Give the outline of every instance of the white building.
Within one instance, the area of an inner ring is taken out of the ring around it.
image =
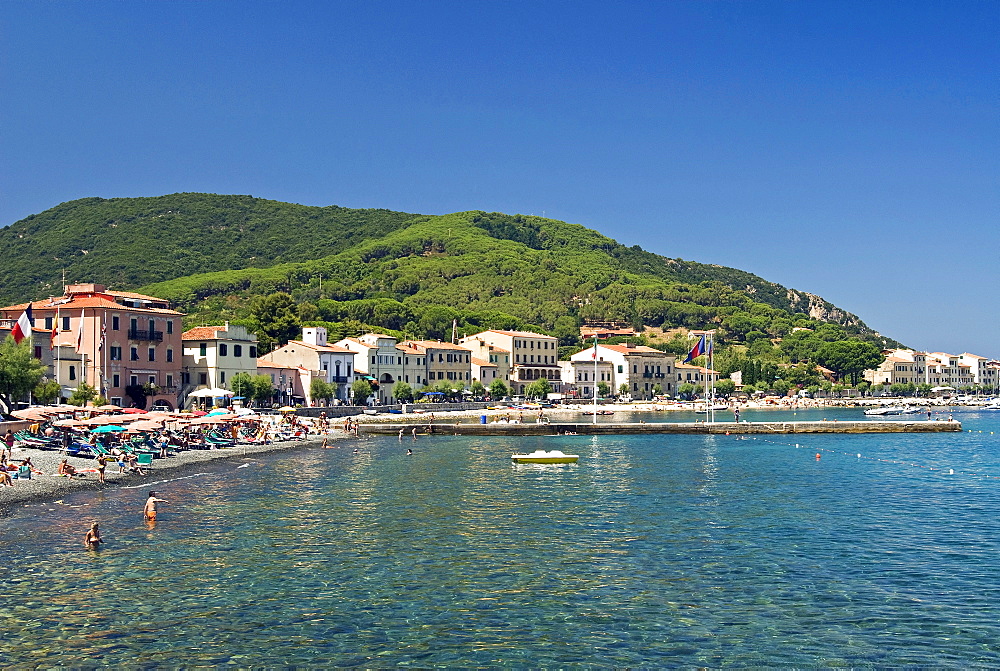
[[[484,344],[507,351],[512,359],[511,363],[512,367],[508,382],[514,394],[523,395],[528,385],[535,381],[543,378],[548,380],[554,392],[561,392],[561,371],[558,364],[558,341],[556,337],[530,332],[489,330],[460,339],[459,344],[472,351],[477,358],[483,359],[481,352]]]
[[[257,337],[244,327],[227,323],[223,326],[205,326],[192,328],[182,334],[182,355],[184,388],[182,393],[185,397],[195,390],[208,388],[229,389],[233,377],[239,373],[257,374]]]
[[[397,348],[397,338],[383,334],[368,333],[356,338],[345,338],[334,345],[350,350],[356,354],[354,362],[355,370],[363,373],[364,378],[369,380],[380,403],[390,404],[395,402],[392,392],[393,385],[398,381],[404,379],[404,353]]]
[[[302,340],[292,340],[282,347],[265,355],[260,359],[292,368],[299,368],[311,371],[313,376],[335,386],[335,398],[344,402],[348,401],[351,387],[355,379],[354,373],[356,354],[351,349],[337,345],[332,345],[327,342],[327,330],[322,327],[305,327],[303,331]],[[312,402],[310,389],[305,389],[307,404]]]
[[[601,382],[607,384],[609,395],[614,395],[616,391],[614,380],[613,364],[609,361],[604,360],[582,359],[575,358],[568,361],[559,361],[561,371],[563,393],[568,397],[580,399],[593,399],[595,391]],[[593,348],[589,348],[592,353]]]
[[[618,345],[597,344],[597,361],[607,361],[611,364],[614,377],[612,388],[614,393],[620,393],[621,386],[626,384],[630,397],[635,400],[651,399],[658,393],[671,396],[676,396],[675,356],[647,346],[626,344]],[[572,356],[571,361],[579,362],[594,361],[594,346],[593,346]]]

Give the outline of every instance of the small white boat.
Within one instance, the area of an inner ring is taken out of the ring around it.
[[[863,411],[866,416],[876,416],[895,415],[902,414],[902,409],[897,407],[878,407]]]
[[[580,455],[566,454],[558,450],[547,451],[543,450],[537,450],[529,454],[513,454],[511,458],[515,463],[559,464],[566,463],[576,463]]]

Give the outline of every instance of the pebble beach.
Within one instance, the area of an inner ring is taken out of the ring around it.
[[[105,472],[105,483],[99,482],[97,472],[85,472],[82,476],[72,477],[55,475],[60,462],[64,459],[79,471],[96,468],[95,459],[66,456],[63,452],[14,446],[12,461],[16,463],[29,456],[35,468],[43,473],[33,473],[31,479],[14,479],[14,486],[0,486],[0,515],[17,506],[31,501],[56,500],[70,492],[87,490],[96,491],[124,486],[133,486],[162,479],[168,472],[173,478],[210,461],[241,458],[267,452],[320,445],[324,436],[312,435],[304,440],[284,441],[263,445],[240,445],[233,448],[206,450],[189,450],[178,452],[164,459],[155,458],[151,469],[144,468],[145,476],[134,473],[119,473],[116,462],[109,462]],[[336,431],[327,436],[328,440],[342,440],[350,438],[341,431]]]

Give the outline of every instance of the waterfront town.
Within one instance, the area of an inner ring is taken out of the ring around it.
[[[592,399],[596,389],[635,401],[677,397],[685,384],[700,389],[718,382],[719,374],[710,368],[682,363],[677,356],[645,345],[599,343],[600,339],[631,334],[631,329],[584,328],[581,334],[590,345],[561,361],[557,337],[533,332],[490,330],[458,338],[453,342],[401,339],[371,332],[329,343],[324,327],[304,327],[299,340],[292,340],[265,354],[258,351],[257,337],[244,326],[228,324],[181,329],[182,315],[161,298],[111,289],[98,284],[67,285],[63,296],[0,308],[0,340],[10,333],[30,306],[33,354],[46,367],[45,377],[59,384],[58,400],[67,400],[82,383],[90,386],[115,407],[150,407],[172,410],[217,404],[240,394],[233,391],[233,381],[241,374],[270,378],[273,403],[292,406],[356,404],[351,392],[357,379],[368,381],[372,395],[363,402],[373,405],[392,405],[399,401],[394,395],[398,382],[417,392],[449,385],[458,395],[468,395],[475,382],[487,390],[499,379],[512,396],[525,396],[533,382],[544,380],[554,400]],[[996,388],[1000,377],[1000,363],[971,353],[955,354],[898,349],[884,351],[885,359],[876,369],[865,371],[864,379],[870,386],[923,385],[939,392],[975,387]],[[315,379],[326,383],[324,399],[315,398]],[[740,372],[732,374],[734,391],[741,392]]]

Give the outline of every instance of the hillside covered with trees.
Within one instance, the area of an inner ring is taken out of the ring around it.
[[[245,324],[258,333],[264,349],[295,336],[302,325],[325,325],[336,338],[372,328],[413,338],[449,339],[455,324],[460,335],[489,328],[530,329],[557,335],[568,352],[579,345],[579,325],[590,321],[632,324],[648,344],[668,350],[685,350],[686,339],[652,334],[675,330],[716,328],[719,351],[758,362],[810,364],[824,361],[819,351],[833,341],[868,342],[877,350],[898,343],[873,332],[858,317],[808,293],[792,290],[741,270],[664,257],[617,242],[583,226],[538,217],[473,211],[439,216],[334,207],[309,207],[243,196],[177,194],[153,198],[85,199],[63,204],[0,230],[7,263],[0,265],[0,289],[8,303],[58,294],[63,270],[68,282],[98,282],[167,298],[187,314],[187,326],[231,321]]]

